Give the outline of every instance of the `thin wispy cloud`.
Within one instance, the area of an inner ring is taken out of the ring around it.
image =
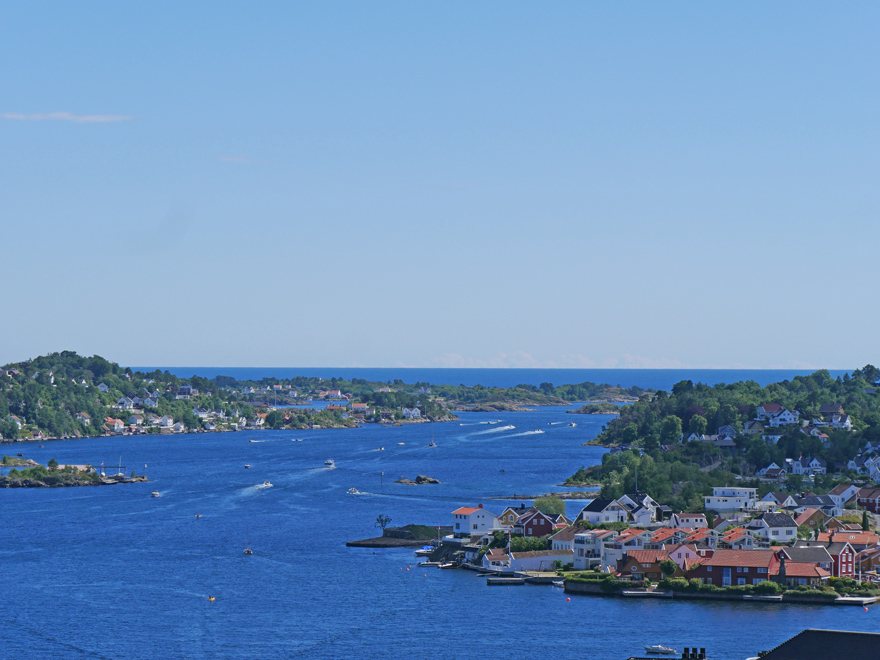
[[[6,112],[0,114],[0,118],[7,120],[32,121],[67,121],[77,123],[107,123],[133,120],[134,116],[122,115],[94,114],[95,115],[80,115],[68,112],[32,113],[26,113]]]
[[[219,159],[221,162],[240,163],[263,163],[267,161],[259,159],[255,159],[243,156],[231,155],[229,156],[224,156]]]

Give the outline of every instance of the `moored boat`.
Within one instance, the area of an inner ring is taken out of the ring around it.
[[[661,655],[677,655],[678,653],[676,649],[668,647],[663,646],[658,644],[659,645],[644,646],[646,653],[650,654]]]

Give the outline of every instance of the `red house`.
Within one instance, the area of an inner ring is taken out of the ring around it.
[[[528,512],[517,518],[513,528],[513,533],[528,537],[538,537],[553,533],[555,531],[555,519],[537,510]]]

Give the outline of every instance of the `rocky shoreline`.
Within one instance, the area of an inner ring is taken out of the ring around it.
[[[70,487],[112,485],[123,483],[147,482],[148,480],[145,476],[125,477],[102,477],[95,479],[76,474],[61,474],[50,476],[47,480],[31,478],[11,478],[7,476],[0,477],[0,488],[47,488]]]

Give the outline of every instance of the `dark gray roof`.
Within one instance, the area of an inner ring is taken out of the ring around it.
[[[790,547],[783,550],[786,556],[792,561],[810,563],[814,562],[819,563],[827,563],[831,561],[831,558],[824,546],[812,546],[808,547]]]
[[[797,527],[797,523],[788,515],[779,513],[763,513],[756,517],[756,519],[761,519],[771,527]]]
[[[816,495],[807,495],[809,496],[794,497],[796,503],[798,507],[806,506],[815,507],[835,506],[835,502],[831,496],[825,495],[818,496]]]
[[[582,511],[593,512],[599,512],[603,511],[610,505],[615,502],[615,500],[607,499],[596,498],[583,508]]]
[[[780,645],[763,656],[762,660],[839,660],[843,658],[876,658],[880,644],[880,634],[860,632],[807,629]]]

